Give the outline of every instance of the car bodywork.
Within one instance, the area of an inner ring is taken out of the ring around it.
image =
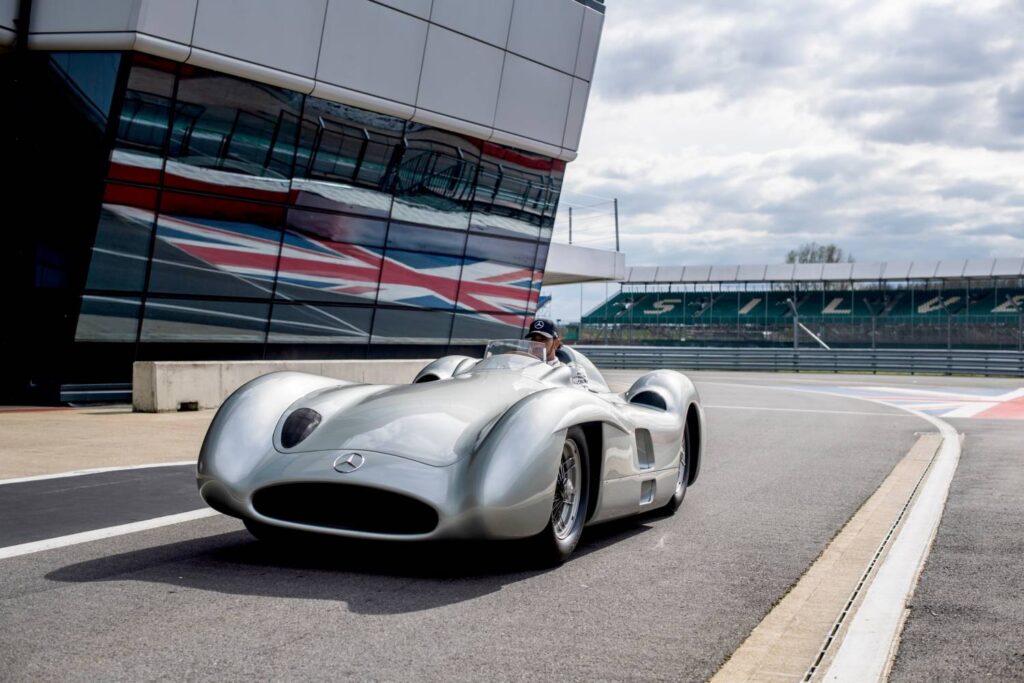
[[[579,425],[585,434],[590,466],[587,525],[663,507],[672,499],[680,475],[691,485],[699,474],[704,439],[703,414],[695,387],[685,375],[665,369],[644,374],[624,393],[611,392],[598,371],[581,355],[568,351],[572,364],[586,368],[590,388],[573,386],[570,366],[552,365],[517,355],[497,355],[481,360],[451,355],[428,364],[410,385],[358,384],[306,373],[280,372],[260,377],[239,388],[219,409],[204,441],[198,461],[198,486],[205,501],[220,512],[273,527],[354,537],[411,540],[451,538],[522,538],[539,534],[551,518],[556,475],[567,430]],[[688,467],[680,474],[684,430],[688,430]]]

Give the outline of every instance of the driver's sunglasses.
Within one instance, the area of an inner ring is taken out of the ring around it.
[[[526,338],[530,341],[545,343],[549,340],[542,335],[536,334],[531,334]]]

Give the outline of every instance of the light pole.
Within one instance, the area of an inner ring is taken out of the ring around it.
[[[876,349],[876,313],[874,303],[865,296],[863,300],[867,308],[871,317],[871,347],[873,351]]]
[[[1006,294],[1005,297],[1007,302],[1018,312],[1018,317],[1017,351],[1021,351],[1024,346],[1024,305],[1016,300],[1011,294]]]
[[[876,341],[877,331],[876,322],[879,315],[885,311],[889,304],[890,300],[887,294],[883,294],[880,302],[875,302],[864,296],[863,300],[871,316],[871,332],[872,350],[876,350]]]
[[[793,349],[798,351],[799,345],[798,333],[799,329],[799,319],[797,307],[792,297],[788,297],[785,302],[789,307],[793,317]]]
[[[616,197],[613,201],[614,218],[615,240],[615,251],[620,252],[619,225],[618,200]]]
[[[635,306],[636,300],[631,300],[628,305],[629,327],[628,336],[629,344],[632,345],[633,343],[633,309]]]
[[[951,319],[952,315],[948,307],[947,308],[945,297],[942,291],[940,289],[939,302],[947,317],[947,350],[951,350]]]
[[[626,333],[627,337],[627,341],[631,346],[633,343],[633,304],[637,302],[635,299],[631,299],[624,303],[617,302],[610,304],[616,308],[622,308],[624,313],[629,313],[627,316]]]

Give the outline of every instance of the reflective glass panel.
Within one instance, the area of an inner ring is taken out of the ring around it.
[[[448,312],[405,309],[378,309],[375,313],[372,339],[370,343],[447,344],[452,324],[452,314]]]
[[[86,288],[91,289],[139,292],[143,290],[157,199],[157,191],[127,185],[107,184],[92,253]]]
[[[528,312],[528,301],[531,294],[533,271],[532,265],[535,261],[536,243],[471,234],[468,241],[458,298],[459,311],[496,312],[524,315]]]
[[[376,297],[383,252],[379,245],[383,244],[387,225],[382,221],[367,218],[292,209],[288,213],[288,228],[285,233],[278,273],[276,294],[279,298],[298,300],[373,303]]]
[[[528,310],[528,317],[532,318],[538,308],[540,299],[540,295],[543,283],[544,271],[534,271],[531,288],[529,293],[527,306]]]
[[[391,223],[387,235],[387,248],[392,249],[398,249],[456,256],[462,256],[465,250],[466,240],[466,233],[448,230],[440,230],[399,223]]]
[[[468,239],[466,251],[467,258],[483,259],[518,265],[531,268],[535,262],[537,251],[537,244],[533,242],[506,239],[473,234]]]
[[[527,303],[531,293],[533,270],[520,266],[467,258],[463,265],[458,297],[458,309],[462,311],[514,313],[524,316],[527,312]]]
[[[451,339],[451,344],[479,344],[498,339],[517,339],[523,336],[524,317],[498,314],[480,314],[476,315],[456,314]]]
[[[458,231],[433,229],[392,222],[388,232],[388,248],[386,252],[382,271],[378,301],[426,308],[453,309],[457,297],[466,233]]]
[[[108,174],[110,178],[155,185],[159,183],[164,151],[168,136],[173,105],[173,94],[177,65],[170,61],[141,54],[134,54],[117,128],[115,143]]]
[[[286,304],[276,303],[273,307],[269,338],[269,343],[334,343],[347,344],[366,343],[369,338],[370,328],[373,312],[372,308],[358,308],[318,304]]]
[[[550,241],[553,231],[554,221],[557,209],[566,166],[564,161],[553,159],[551,163],[551,183],[544,197],[543,215],[544,219],[541,224],[540,239],[544,242]]]
[[[277,226],[282,222],[285,208],[277,206],[165,191],[161,199],[161,211],[158,220],[149,290],[153,292],[256,298],[265,299],[270,297],[280,248],[281,232]]]
[[[142,302],[138,298],[101,296],[87,294],[83,296],[75,337],[75,341],[102,342],[135,342],[138,331],[138,320]]]
[[[406,138],[407,145],[398,171],[392,215],[395,219],[419,224],[458,229],[468,229],[470,208],[479,160],[478,142],[457,135],[411,122],[407,127]]]
[[[545,269],[551,242],[542,242],[538,244],[536,259],[534,266],[536,270],[542,271]]]
[[[218,301],[150,297],[146,302],[141,338],[141,342],[223,342],[262,343],[265,337],[269,304],[250,302]]]
[[[188,67],[182,69],[179,79],[167,164],[165,182],[169,186],[268,201],[286,202],[292,173],[303,97],[299,93],[202,69]]]
[[[473,200],[472,229],[495,234],[533,238],[550,234],[561,185],[564,162],[493,143],[483,143],[483,155]]]
[[[17,260],[6,269],[17,274],[14,279],[19,282],[22,274],[33,279],[35,287],[70,290],[67,298],[34,313],[32,318],[57,324],[74,314],[82,282],[103,189],[96,175],[109,154],[106,134],[120,62],[118,53],[47,53],[30,49],[22,55],[0,54],[0,75],[6,88],[0,106],[5,138],[0,148],[6,184],[4,253]]]
[[[462,262],[461,258],[420,252],[388,250],[385,255],[378,295],[379,302],[435,309],[453,309],[456,300]]]
[[[65,82],[67,94],[74,100],[80,112],[100,130],[106,128],[117,80],[118,69],[121,57],[120,53],[98,52],[83,52],[63,53],[58,52],[49,54],[50,70]]]
[[[404,120],[312,97],[306,97],[302,121],[300,144],[293,184],[294,202],[301,206],[383,217],[389,216],[392,201],[391,190],[403,150]]]

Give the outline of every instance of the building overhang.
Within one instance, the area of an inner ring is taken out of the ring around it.
[[[455,5],[443,11],[427,2],[329,2],[321,0],[299,3],[256,1],[242,22],[235,15],[240,4],[192,0],[121,0],[99,3],[34,0],[27,42],[28,49],[47,51],[135,51],[381,113],[568,162],[575,160],[604,20],[603,3],[596,0],[548,0],[544,3],[520,3],[502,11],[463,13]],[[9,50],[17,43],[18,1],[0,2],[0,52]],[[467,76],[462,64],[474,59],[473,77]],[[535,30],[541,22],[549,24],[543,32]]]
[[[625,254],[618,252],[558,243],[551,243],[546,268],[543,279],[544,286],[592,282],[609,282],[625,280],[626,275]]]

